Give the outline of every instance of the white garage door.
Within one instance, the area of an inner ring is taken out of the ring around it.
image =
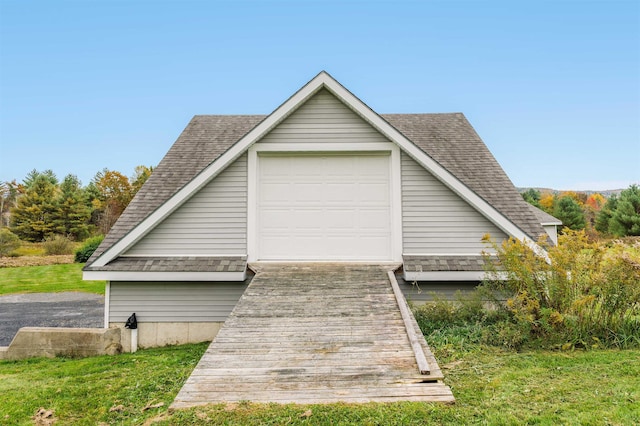
[[[391,260],[390,155],[265,155],[259,156],[258,189],[258,260],[324,260],[347,261],[370,260]]]

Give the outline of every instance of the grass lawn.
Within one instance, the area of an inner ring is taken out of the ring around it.
[[[201,407],[168,413],[167,408],[206,348],[205,344],[144,350],[131,354],[80,359],[40,359],[0,363],[0,424],[32,424],[32,417],[40,407],[51,411],[60,424],[140,424],[152,419],[161,424],[215,424],[242,425],[285,424],[318,425],[333,424],[352,425],[495,424],[640,424],[640,350],[599,350],[568,352],[528,351],[520,353],[479,345],[453,359],[445,373],[447,383],[452,387],[457,403],[451,406],[426,403],[298,405],[255,404],[245,403]]]
[[[85,264],[64,264],[40,266],[31,266],[4,268],[0,268],[0,295],[19,293],[50,292],[77,291],[87,292],[99,294],[104,294],[105,288],[105,281],[83,281],[81,269]]]

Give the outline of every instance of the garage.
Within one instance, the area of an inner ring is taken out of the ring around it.
[[[333,154],[286,154],[260,153],[258,157],[257,214],[257,230],[258,260],[371,261],[392,260],[390,158],[389,153],[383,153]]]

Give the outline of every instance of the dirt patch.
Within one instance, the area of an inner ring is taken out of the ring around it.
[[[40,426],[49,426],[53,425],[56,421],[53,410],[47,410],[41,407],[38,410],[32,418],[35,425]]]
[[[53,255],[51,256],[30,256],[8,257],[0,257],[0,268],[7,267],[38,266],[61,264],[69,264],[74,262],[74,255]]]

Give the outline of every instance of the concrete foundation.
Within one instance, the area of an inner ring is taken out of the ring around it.
[[[17,333],[9,346],[0,348],[0,359],[16,360],[33,357],[54,357],[59,356],[82,357],[101,355],[113,355],[122,352],[120,329],[88,328],[29,327],[23,327]]]
[[[146,348],[155,347],[212,341],[224,323],[219,322],[138,322],[138,348]],[[108,327],[118,329],[121,331],[121,344],[124,352],[131,352],[131,330],[125,328],[123,323],[110,323]]]

